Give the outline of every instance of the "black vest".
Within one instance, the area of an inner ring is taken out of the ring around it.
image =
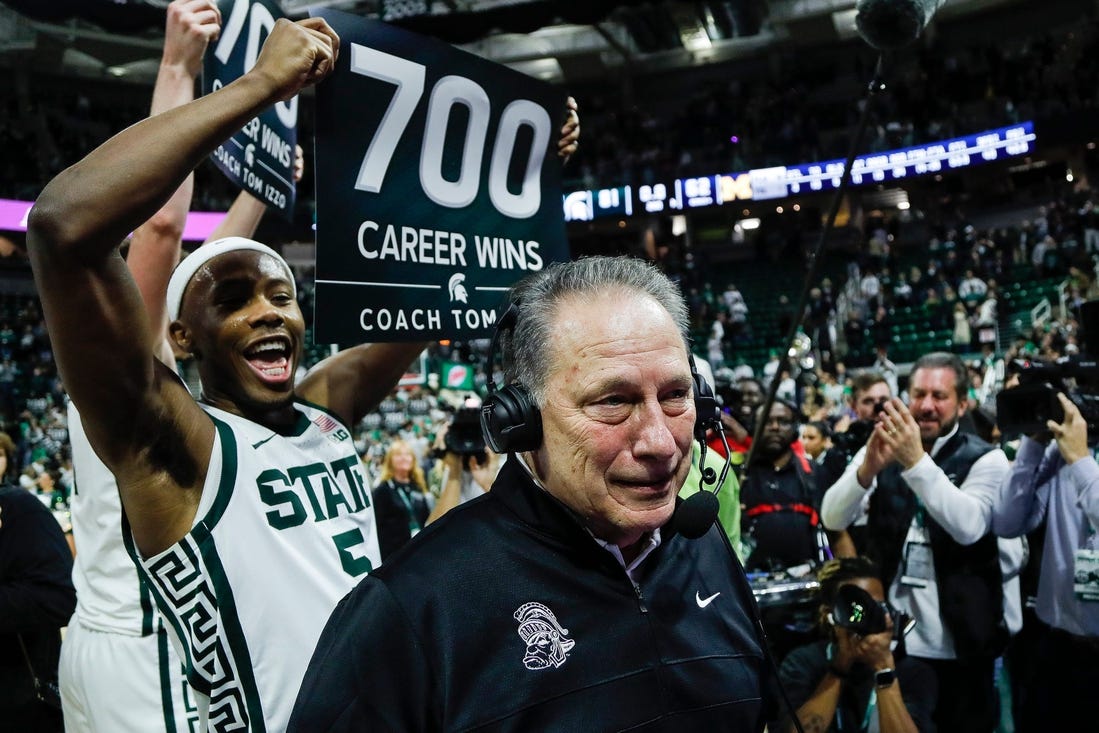
[[[925,513],[925,524],[930,539],[941,618],[954,637],[958,659],[997,656],[1006,645],[1008,634],[1003,618],[1003,590],[997,538],[990,532],[971,545],[961,546],[929,515]],[[867,554],[880,564],[886,589],[891,586],[901,560],[907,534],[918,507],[917,498],[901,477],[901,467],[894,462],[879,473],[869,509]],[[956,487],[963,484],[973,464],[994,448],[976,436],[958,431],[941,449],[933,459]]]

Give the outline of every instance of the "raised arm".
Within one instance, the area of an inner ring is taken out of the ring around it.
[[[225,237],[236,236],[252,238],[259,224],[267,210],[267,205],[246,191],[242,190],[238,195],[229,209],[225,217],[208,237],[204,243],[208,243]],[[293,178],[296,183],[300,182],[304,172],[304,152],[301,145],[296,145]]]
[[[136,124],[108,140],[80,162],[59,174],[43,191],[29,217],[28,242],[32,266],[62,380],[85,420],[92,446],[117,476],[126,503],[128,490],[139,487],[125,507],[129,516],[139,505],[152,523],[177,527],[194,516],[195,491],[181,507],[178,495],[149,490],[149,484],[178,488],[201,488],[213,435],[213,426],[166,367],[157,367],[148,347],[153,331],[136,284],[117,251],[120,240],[164,204],[186,177],[213,149],[265,108],[324,78],[332,70],[339,38],[322,19],[276,22],[253,69],[219,91]],[[137,536],[140,519],[130,518]]]
[[[131,240],[127,261],[149,316],[151,345],[161,360],[170,366],[175,362],[164,339],[167,323],[165,308],[165,293],[172,270],[179,259],[181,242],[193,191],[193,175],[189,174],[163,206],[148,220],[135,230]],[[150,115],[154,116],[193,101],[195,80],[202,67],[202,59],[209,42],[216,39],[220,31],[220,14],[214,0],[174,0],[167,8],[164,47],[153,94]]]
[[[408,367],[427,346],[427,342],[365,344],[342,350],[317,364],[297,387],[297,393],[306,400],[322,405],[336,413],[348,425],[356,424],[382,401],[396,385]]]
[[[1050,489],[1049,481],[1063,464],[1060,454],[1047,451],[1047,445],[1041,441],[1028,436],[1022,436],[1014,463],[1002,482],[992,512],[992,529],[997,536],[1011,538],[1020,536],[1033,530],[1040,524],[1045,515],[1048,504]]]

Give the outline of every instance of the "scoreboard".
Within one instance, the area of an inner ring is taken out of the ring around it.
[[[570,192],[564,196],[565,221],[588,221],[600,217],[688,210],[748,201],[763,201],[838,189],[843,176],[845,159],[755,169],[743,172],[710,175],[644,185]],[[856,156],[852,166],[851,183],[856,186],[876,184],[964,169],[971,166],[1028,154],[1033,151],[1036,138],[1031,121],[962,137],[899,149]]]

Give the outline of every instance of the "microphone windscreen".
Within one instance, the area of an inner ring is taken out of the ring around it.
[[[858,32],[871,46],[879,50],[897,49],[915,40],[927,25],[933,15],[945,0],[857,0],[855,20]]]
[[[709,491],[701,490],[681,502],[675,511],[672,520],[674,528],[677,532],[689,539],[698,539],[705,534],[718,518],[719,502],[716,494]]]

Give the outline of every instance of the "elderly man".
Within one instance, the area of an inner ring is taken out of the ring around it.
[[[906,640],[908,653],[927,662],[934,670],[941,690],[934,721],[940,730],[991,731],[996,727],[994,663],[1012,633],[1022,625],[1017,573],[1023,553],[1019,541],[998,540],[991,532],[992,510],[1009,464],[1002,450],[959,430],[959,420],[967,409],[968,371],[956,355],[936,351],[917,359],[909,380],[910,405],[896,399],[887,402],[865,447],[855,456],[844,475],[824,495],[821,512],[826,527],[839,530],[849,526],[859,514],[866,495],[870,491],[867,554],[881,566],[891,605],[914,616],[919,623]]]
[[[291,718],[290,731],[423,730],[761,730],[764,718],[763,650],[752,619],[750,588],[722,529],[714,524],[697,540],[686,539],[671,523],[679,489],[690,470],[696,415],[692,374],[686,343],[686,306],[677,289],[653,267],[627,258],[593,258],[551,267],[524,280],[512,293],[513,308],[500,321],[507,396],[519,410],[494,412],[486,418],[489,443],[506,434],[511,454],[489,493],[458,508],[421,533],[339,604],[322,635]]]

